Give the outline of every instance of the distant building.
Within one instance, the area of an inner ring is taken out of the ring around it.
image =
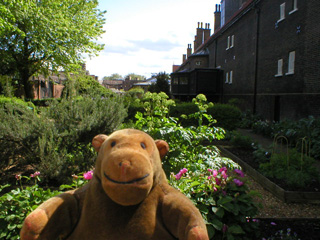
[[[61,71],[57,74],[54,73],[46,77],[43,75],[33,76],[29,79],[33,82],[34,95],[34,99],[56,98],[60,98],[62,94],[63,90],[65,86],[65,83],[68,79],[66,75],[63,71]],[[98,77],[94,75],[90,75],[89,73],[90,72],[86,70],[86,64],[82,64],[82,69],[86,74],[86,75],[90,76],[97,81],[98,81]]]
[[[183,55],[181,67],[176,67],[171,76],[172,94],[177,98],[189,98],[199,93],[206,93],[213,101],[227,102],[231,99],[235,98],[239,99],[243,110],[250,110],[270,120],[297,119],[311,115],[320,117],[320,35],[319,16],[320,4],[319,0],[222,0],[220,5],[216,5],[214,31],[213,35],[208,37],[209,27],[198,23],[197,33],[194,42],[194,53],[192,53],[191,44],[188,44],[187,53]]]

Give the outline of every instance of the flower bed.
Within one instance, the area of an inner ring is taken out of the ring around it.
[[[320,192],[316,192],[294,191],[287,191],[270,180],[261,174],[252,167],[246,162],[235,155],[229,151],[230,149],[220,146],[219,147],[223,155],[230,158],[241,166],[245,172],[249,175],[263,187],[269,191],[281,200],[288,203],[298,202],[303,203],[320,203]]]

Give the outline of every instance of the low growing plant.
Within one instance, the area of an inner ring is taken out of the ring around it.
[[[253,218],[258,212],[258,206],[254,201],[253,196],[257,196],[257,193],[249,190],[243,173],[235,163],[228,168],[224,167],[214,169],[210,168],[206,170],[192,172],[185,168],[175,175],[171,174],[170,179],[170,183],[190,198],[198,208],[206,222],[210,239],[255,239],[258,235],[258,222]]]
[[[29,177],[17,175],[16,177],[18,184],[21,186],[7,193],[3,194],[0,198],[0,239],[5,239],[9,240],[19,239],[19,233],[23,222],[25,218],[30,212],[34,210],[43,202],[49,198],[59,194],[60,192],[55,190],[45,189],[38,186],[40,172],[36,172]],[[0,186],[0,193],[6,188],[11,186],[7,184],[8,185]],[[24,181],[24,184],[28,184],[32,183],[32,185],[30,186],[23,187],[22,181]]]

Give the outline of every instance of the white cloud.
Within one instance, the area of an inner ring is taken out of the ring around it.
[[[100,9],[107,10],[106,19],[106,24],[104,28],[106,32],[99,41],[105,44],[105,49],[101,52],[99,56],[87,60],[87,68],[91,74],[98,75],[100,79],[104,76],[108,76],[114,73],[118,73],[124,76],[130,73],[134,73],[150,77],[152,73],[156,73],[164,71],[171,73],[173,64],[181,64],[182,58],[182,54],[186,54],[186,48],[189,43],[193,44],[194,36],[196,32],[197,22],[210,23],[213,29],[214,11],[214,5],[221,0],[164,0],[160,1],[156,0],[128,0],[106,1],[100,0]]]

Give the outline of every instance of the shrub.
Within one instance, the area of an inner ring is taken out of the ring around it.
[[[232,131],[230,135],[230,143],[234,146],[239,148],[250,149],[252,150],[253,149],[255,144],[250,136],[242,135],[240,132],[236,131]]]
[[[0,143],[8,147],[1,149],[1,153],[5,158],[5,164],[14,162],[20,164],[27,163],[33,165],[37,165],[39,170],[47,177],[44,181],[51,180],[60,183],[76,169],[79,171],[83,171],[94,163],[95,154],[90,145],[92,139],[96,134],[113,132],[122,122],[126,114],[126,110],[120,97],[116,97],[105,99],[95,99],[86,97],[75,99],[64,99],[60,102],[56,101],[46,108],[42,108],[40,114],[36,114],[31,111],[20,106],[5,104],[0,110]]]
[[[208,108],[208,114],[212,115],[213,118],[217,120],[216,126],[224,128],[226,130],[233,130],[239,127],[240,125],[242,113],[239,108],[233,105],[227,104],[222,104],[218,103],[211,106],[213,107]]]

